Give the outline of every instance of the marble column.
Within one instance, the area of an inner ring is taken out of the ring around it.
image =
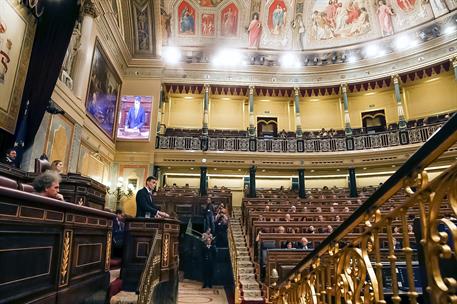
[[[200,196],[206,196],[207,194],[207,167],[200,167]]]
[[[358,196],[357,189],[356,177],[355,172],[355,168],[350,168],[348,169],[349,177],[348,184],[350,192],[350,197],[356,197]]]
[[[342,86],[341,87],[343,102],[344,113],[345,129],[345,135],[348,136],[352,136],[352,130],[350,122],[350,118],[348,108],[348,102],[347,89],[347,85],[348,84],[344,83],[340,85]]]
[[[80,46],[77,52],[75,60],[73,78],[73,91],[76,96],[82,99],[85,95],[86,91],[84,86],[87,85],[87,80],[89,76],[93,51],[92,39],[92,34],[94,30],[94,19],[98,16],[98,12],[94,3],[93,0],[85,0],[81,9],[82,20],[81,33]]]
[[[163,133],[162,130],[161,126],[163,117],[163,105],[165,97],[163,86],[161,86],[160,93],[159,106],[158,111],[157,130],[156,129],[157,135],[161,135]]]
[[[407,126],[406,119],[405,121],[404,111],[402,103],[402,99],[400,89],[400,79],[399,75],[393,75],[392,78],[394,85],[395,97],[397,105],[397,109],[399,120],[399,129],[405,129]]]
[[[208,128],[209,116],[208,112],[209,106],[209,85],[205,83],[204,88],[204,92],[203,103],[204,109],[202,125],[202,134],[201,138],[200,147],[202,151],[207,151],[209,142],[208,135]]]
[[[249,86],[249,137],[256,137],[255,119],[254,116],[254,91],[255,87],[253,86]]]
[[[304,169],[300,169],[298,170],[299,186],[299,196],[300,198],[304,198],[306,197],[305,188],[305,174],[304,176],[305,171]]]
[[[452,66],[454,70],[455,80],[457,80],[457,56],[455,57],[454,57],[451,59],[450,60],[452,64]]]
[[[204,136],[208,136],[208,128],[209,116],[208,112],[209,104],[209,85],[207,84],[205,85],[204,86],[204,95],[203,99],[204,109],[203,117],[202,130],[202,135]]]
[[[300,95],[299,97],[300,92],[298,87],[295,87],[294,90],[294,101],[295,111],[296,131],[296,138],[298,139],[302,139],[303,137],[303,133],[301,124],[301,120],[299,103]]]
[[[253,197],[252,198],[256,197],[256,166],[251,166],[249,170],[250,179],[249,182],[249,197]]]

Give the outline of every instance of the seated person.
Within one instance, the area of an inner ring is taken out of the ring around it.
[[[207,231],[203,233],[201,237],[202,241],[206,243],[207,238],[208,239],[212,241],[210,242],[212,242],[214,238],[211,232],[211,228],[209,228],[206,230]]]
[[[63,195],[59,193],[61,177],[57,173],[48,171],[40,175],[35,178],[32,184],[34,189],[38,194],[42,196],[59,200],[63,201]]]
[[[13,167],[17,167],[16,160],[17,153],[16,150],[12,149],[8,149],[6,152],[6,153],[5,157],[1,159],[1,162],[9,166]]]
[[[300,241],[298,242],[297,243],[296,248],[299,249],[310,249],[311,247],[306,237],[302,237]]]
[[[51,168],[50,170],[55,172],[59,174],[62,174],[63,172],[63,162],[60,160],[54,160],[51,164]]]
[[[290,222],[291,221],[291,217],[290,214],[286,214],[285,216],[285,220],[286,222]]]
[[[293,247],[293,243],[290,241],[289,240],[286,244],[286,249],[296,249]]]

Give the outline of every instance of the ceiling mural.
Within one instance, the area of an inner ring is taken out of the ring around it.
[[[162,42],[163,46],[204,47],[210,45],[227,45],[233,48],[276,50],[312,50],[345,46],[392,35],[442,16],[457,8],[457,0],[163,0],[161,10],[161,18]]]

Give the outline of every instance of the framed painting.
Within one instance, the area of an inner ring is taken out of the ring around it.
[[[98,39],[97,38],[95,45],[92,60],[88,87],[86,99],[86,113],[97,126],[112,139],[114,138],[114,133],[118,100],[121,87],[121,81],[119,76],[110,62]]]
[[[118,118],[117,137],[118,140],[149,140],[151,128],[152,98],[151,96],[122,96],[119,108]]]
[[[18,1],[8,0],[1,0],[0,3],[0,127],[10,133],[14,134],[21,103],[29,62],[31,54],[36,25],[35,19],[29,12],[27,8]]]

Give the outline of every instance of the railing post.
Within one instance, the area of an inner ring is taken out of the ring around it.
[[[249,131],[248,129],[249,137],[249,151],[255,152],[257,150],[256,131],[254,117],[254,91],[255,87],[253,86],[249,86]]]

